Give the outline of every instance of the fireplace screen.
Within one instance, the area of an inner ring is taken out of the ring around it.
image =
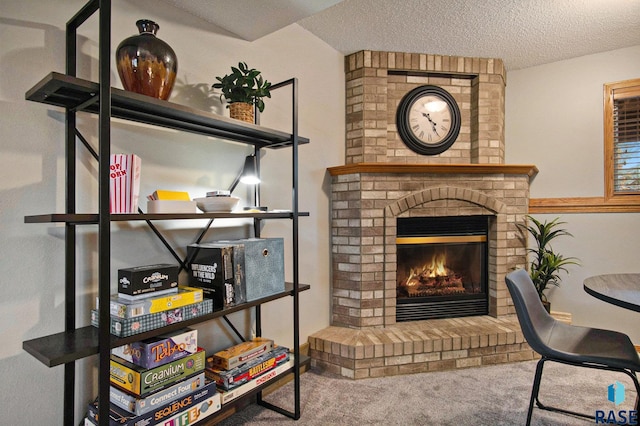
[[[473,315],[484,315],[488,313],[487,276],[487,252],[488,216],[460,216],[454,217],[419,218],[398,218],[396,288],[397,296],[396,321],[457,317]]]

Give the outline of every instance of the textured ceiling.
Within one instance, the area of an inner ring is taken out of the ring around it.
[[[337,3],[342,0],[163,0],[163,1],[197,16],[247,40],[252,41],[280,29]]]
[[[508,71],[640,44],[640,0],[335,0],[163,0],[249,40],[253,40],[287,25],[296,22],[337,50],[345,54],[361,50],[376,50],[494,58],[502,58]]]

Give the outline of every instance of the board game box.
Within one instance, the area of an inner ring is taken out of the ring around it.
[[[114,317],[110,317],[110,330],[112,334],[118,337],[127,337],[163,327],[169,325],[212,313],[213,309],[213,304],[211,300],[206,299],[201,302],[153,314],[145,315],[139,317],[126,319]],[[99,327],[99,316],[97,310],[91,310],[91,324],[95,327]]]
[[[179,270],[177,265],[165,264],[157,264],[153,265],[149,265],[118,269],[118,293],[126,294],[130,296],[148,293],[151,294],[156,291],[165,290],[178,287],[178,274]]]
[[[205,349],[201,349],[195,353],[161,366],[150,369],[146,369],[112,355],[110,361],[110,378],[111,384],[116,386],[137,396],[145,396],[165,386],[173,384],[205,369]]]
[[[125,360],[145,368],[153,368],[194,353],[198,351],[197,340],[197,330],[191,329],[184,329],[165,334],[163,334],[147,339],[111,349],[111,353]]]
[[[242,385],[234,387],[230,390],[217,389],[221,396],[221,403],[224,404],[233,400],[241,396],[281,374],[293,367],[294,363],[294,359],[293,354],[290,354],[288,360],[280,363],[273,369],[250,381]]]
[[[117,294],[111,296],[110,305],[110,315],[115,317],[124,318],[134,318],[144,315],[156,313],[171,309],[180,307],[203,301],[203,292],[201,288],[183,287],[179,287],[179,291],[175,294],[163,295],[155,297],[151,295],[149,298],[132,301],[127,299],[119,298]]]
[[[248,382],[276,367],[279,363],[286,362],[289,358],[289,352],[287,348],[279,346],[267,353],[253,359],[238,367],[228,370],[210,368],[206,368],[205,373],[208,378],[215,381],[222,389],[229,390]]]
[[[238,366],[254,358],[270,351],[273,349],[273,341],[269,339],[259,337],[250,341],[244,342],[226,349],[218,352],[207,358],[207,367],[212,368],[229,370]]]
[[[221,399],[214,382],[207,382],[204,387],[145,414],[137,415],[130,413],[110,403],[110,425],[127,426],[152,426],[156,425],[169,426],[190,426],[219,411],[221,407]],[[93,425],[98,425],[98,401],[88,404],[87,418]]]
[[[114,386],[110,386],[110,399],[111,403],[135,415],[141,415],[167,404],[196,390],[205,386],[205,374],[202,372],[144,397],[136,397]]]
[[[202,243],[198,244],[190,244],[187,248],[187,258],[190,260],[189,265],[189,285],[193,287],[200,288],[204,291],[204,297],[212,299],[214,304],[213,309],[217,311],[236,304],[234,277],[233,254],[233,246],[229,244]]]

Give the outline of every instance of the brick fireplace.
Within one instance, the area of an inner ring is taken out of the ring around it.
[[[357,378],[464,367],[533,358],[533,353],[523,340],[504,281],[507,272],[526,264],[526,243],[515,224],[523,222],[528,211],[530,179],[538,172],[534,165],[504,165],[504,109],[505,73],[501,60],[387,52],[362,51],[345,57],[347,124],[345,165],[328,168],[332,179],[331,229],[332,267],[332,326],[309,337],[310,351],[313,363],[348,377]],[[397,222],[399,218],[424,218],[484,215],[488,219],[487,256],[488,315],[404,322],[396,322]],[[395,110],[402,96],[413,88],[426,84],[439,85],[452,94],[460,108],[462,124],[458,139],[446,152],[432,156],[419,155],[407,148],[399,138],[395,124]]]

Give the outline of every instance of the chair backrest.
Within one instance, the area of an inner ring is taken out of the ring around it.
[[[528,273],[524,269],[520,269],[508,274],[505,278],[506,284],[511,295],[521,328],[524,336],[527,342],[535,351],[544,356],[549,353],[549,349],[546,343],[556,321],[545,309],[536,291],[535,286]]]

